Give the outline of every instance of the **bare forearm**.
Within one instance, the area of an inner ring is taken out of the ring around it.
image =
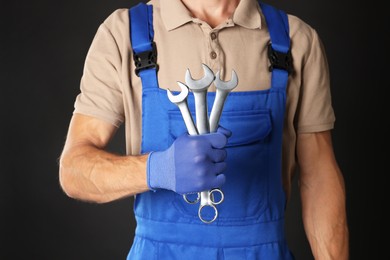
[[[300,134],[298,138],[298,158],[300,166],[300,188],[302,203],[303,220],[306,233],[315,259],[320,260],[347,260],[349,256],[349,249],[348,232],[345,199],[346,201],[344,182],[342,174],[339,168],[334,155],[331,140],[330,132],[321,132],[323,133],[305,134]]]
[[[320,260],[348,260],[348,232],[345,207],[345,196],[343,180],[340,177],[340,172],[336,171],[330,172],[328,171],[325,177],[309,184],[303,180],[300,185],[302,201],[303,219],[306,233],[315,259]]]
[[[62,154],[60,162],[60,182],[63,189],[70,197],[82,200],[101,203],[112,201],[121,198],[144,192],[148,190],[146,182],[146,164],[147,156],[121,156],[112,154],[91,145],[81,145],[70,148]]]

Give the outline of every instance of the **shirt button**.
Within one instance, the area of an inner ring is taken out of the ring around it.
[[[212,51],[210,54],[211,59],[216,59],[217,57],[217,55],[215,51]]]
[[[215,32],[214,32],[210,34],[211,39],[214,40],[218,37],[217,36]]]

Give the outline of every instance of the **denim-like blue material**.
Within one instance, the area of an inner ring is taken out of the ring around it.
[[[128,256],[132,260],[143,259],[248,259],[287,260],[294,259],[286,243],[284,232],[284,214],[286,200],[282,184],[281,164],[282,160],[282,139],[288,74],[285,70],[273,69],[270,89],[246,92],[233,92],[228,96],[222,115],[220,125],[233,132],[227,144],[227,159],[226,182],[221,188],[225,195],[223,203],[217,206],[219,213],[217,220],[210,224],[202,223],[198,216],[198,204],[194,205],[187,204],[180,195],[168,190],[159,190],[147,192],[137,195],[134,204],[134,212],[137,223],[134,241]],[[139,72],[143,83],[142,100],[142,153],[167,149],[177,137],[187,132],[178,107],[169,101],[166,91],[159,88],[155,68]],[[141,51],[150,48],[154,33],[150,31],[152,21],[152,7],[140,4],[130,10],[132,46]],[[266,17],[273,48],[278,51],[285,52],[290,49],[289,32],[286,14],[270,6],[261,3],[262,11]],[[212,107],[216,93],[208,93],[208,108]],[[194,98],[191,93],[188,98],[189,106],[194,115]]]

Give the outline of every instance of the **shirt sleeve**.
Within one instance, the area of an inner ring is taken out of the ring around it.
[[[98,29],[93,40],[86,57],[83,73],[80,85],[80,92],[77,96],[74,105],[74,113],[78,113],[98,118],[119,127],[124,120],[124,107],[122,93],[120,76],[121,66],[121,57],[119,48],[115,38],[103,22]]]
[[[331,99],[330,79],[328,63],[324,47],[317,33],[314,29],[311,29],[312,39],[311,46],[304,62],[302,72],[302,81],[296,124],[298,133],[307,133],[324,131],[332,129],[334,127],[335,117]]]

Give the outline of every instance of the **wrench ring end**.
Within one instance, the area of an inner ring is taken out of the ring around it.
[[[212,204],[208,204],[206,205],[202,205],[200,206],[198,211],[198,215],[200,219],[203,223],[210,224],[216,220],[218,216],[218,212],[217,208],[213,205]],[[202,211],[205,207],[209,207],[213,208],[215,213],[213,218],[211,220],[207,220],[202,217]]]

